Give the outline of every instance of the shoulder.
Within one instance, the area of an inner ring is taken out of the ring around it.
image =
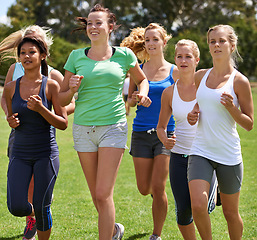
[[[202,69],[198,70],[195,74],[195,81],[196,87],[198,87],[202,79],[206,73],[209,69]]]
[[[238,71],[237,70],[234,80],[234,89],[236,93],[240,92],[241,90],[243,91],[245,89],[250,89],[250,83],[247,77]]]
[[[130,49],[126,47],[120,47],[116,46],[118,47],[114,47],[117,53],[124,55],[134,55],[133,51]]]
[[[60,84],[62,83],[64,77],[63,76],[61,72],[55,69],[52,69],[49,74],[49,78],[56,81]]]
[[[175,82],[178,80],[179,76],[179,71],[176,65],[175,64],[171,64],[174,66],[173,69],[172,76]]]
[[[47,78],[47,84],[48,88],[50,88],[55,89],[59,87],[59,85],[57,81],[53,79],[49,78]]]
[[[5,85],[4,89],[5,93],[7,93],[8,94],[9,92],[11,97],[13,95],[15,90],[16,84],[17,81],[15,80],[10,82],[9,82]]]
[[[89,47],[84,47],[86,48],[81,48],[72,50],[69,56],[71,57],[72,56],[77,56],[83,54],[85,54],[85,50],[91,48]]]
[[[162,94],[164,98],[169,97],[169,98],[173,96],[174,86],[174,84],[172,84],[172,85],[168,87],[165,89],[164,90]]]

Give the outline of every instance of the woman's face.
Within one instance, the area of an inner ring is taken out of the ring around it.
[[[199,58],[194,57],[194,53],[191,47],[187,45],[180,45],[178,46],[177,46],[175,58],[175,63],[180,71],[185,72],[195,72],[196,67],[199,61]]]
[[[157,55],[161,53],[163,53],[164,47],[166,43],[163,39],[160,33],[157,29],[150,29],[145,32],[145,45],[147,53],[151,56],[152,55]]]
[[[212,56],[212,58],[216,59],[223,58],[230,58],[230,56],[233,50],[233,47],[229,41],[228,34],[224,28],[217,28],[209,33],[209,40],[208,38],[209,44],[209,49]]]
[[[25,42],[21,47],[19,58],[25,70],[30,69],[36,68],[41,66],[41,60],[45,58],[45,54],[40,53],[40,51],[38,47],[34,44],[30,42]]]
[[[88,15],[87,24],[87,34],[91,41],[98,41],[102,39],[104,40],[108,39],[113,27],[113,25],[108,23],[108,17],[106,12],[98,11],[97,12],[93,12]]]

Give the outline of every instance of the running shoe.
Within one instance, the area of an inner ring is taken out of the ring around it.
[[[115,235],[115,236],[112,237],[112,240],[121,240],[124,234],[124,227],[123,225],[119,223],[115,223],[115,227],[117,231]]]
[[[161,237],[157,236],[159,235],[154,235],[154,234],[150,236],[149,239],[150,240],[161,240]]]
[[[32,239],[36,234],[36,222],[35,218],[29,216],[28,219],[26,226],[24,230],[24,238],[27,239]]]

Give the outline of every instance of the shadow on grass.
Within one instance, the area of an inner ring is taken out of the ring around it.
[[[146,236],[147,235],[149,235],[149,233],[144,233],[140,234],[137,234],[133,235],[126,239],[129,240],[133,240],[142,238]]]
[[[24,234],[20,234],[15,236],[9,237],[0,237],[0,240],[14,240],[19,239],[24,236],[22,235]]]

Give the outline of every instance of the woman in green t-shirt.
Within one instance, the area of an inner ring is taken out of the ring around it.
[[[127,131],[126,114],[124,102],[122,98],[122,90],[127,71],[132,76],[139,89],[138,100],[140,105],[147,107],[151,104],[151,100],[147,97],[149,85],[145,76],[138,65],[136,57],[130,49],[122,47],[113,47],[109,45],[109,37],[111,32],[117,28],[115,15],[98,3],[91,10],[87,18],[77,18],[81,23],[81,30],[85,30],[91,42],[91,47],[74,50],[70,55],[65,65],[65,75],[62,87],[60,93],[60,101],[63,106],[68,104],[76,92],[78,93],[74,115],[73,131],[74,143],[74,147],[78,154],[91,194],[94,204],[98,212],[98,218],[99,240],[121,239],[124,233],[124,228],[121,224],[115,223],[115,209],[113,199],[113,194],[114,186],[119,166],[126,146],[127,136]]]

